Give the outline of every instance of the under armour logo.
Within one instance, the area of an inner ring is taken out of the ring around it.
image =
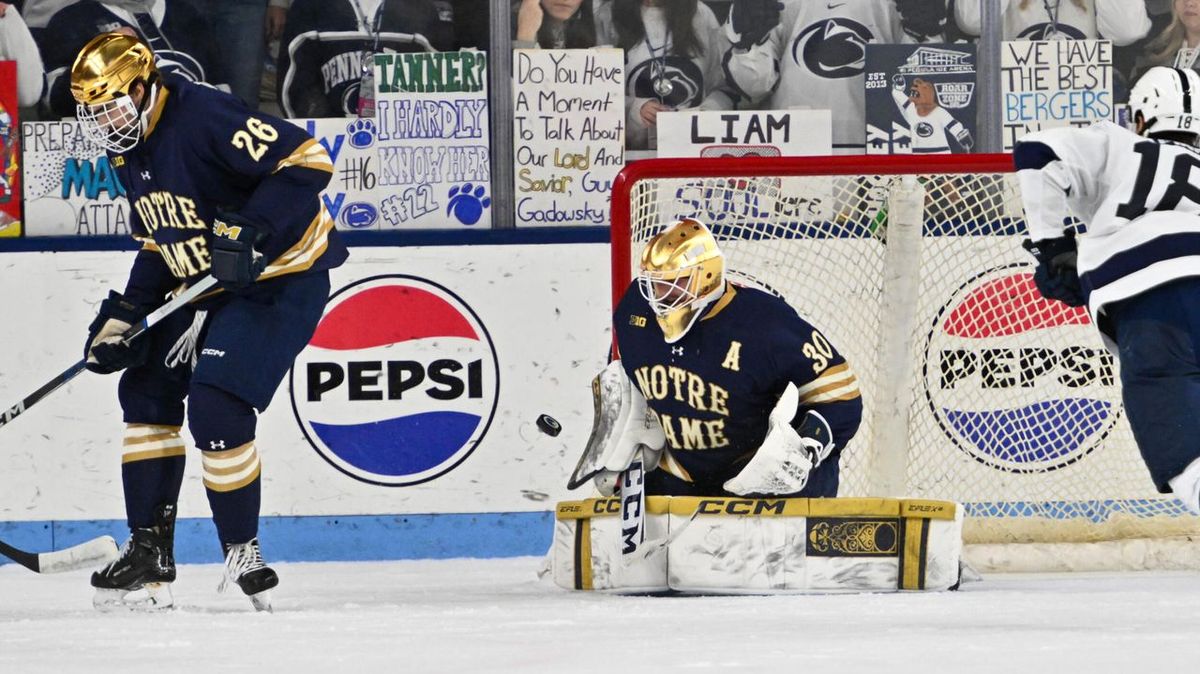
[[[149,171],[145,170],[140,173],[142,179],[148,181],[151,179],[151,175]]]
[[[681,356],[684,354],[684,349],[681,345],[677,347],[671,347],[672,355],[676,355]]]
[[[222,450],[226,448],[226,444],[224,440],[218,441],[210,441],[210,450]]]

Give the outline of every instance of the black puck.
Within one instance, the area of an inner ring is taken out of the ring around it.
[[[562,429],[561,424],[552,417],[546,414],[542,414],[537,418],[536,423],[539,429],[544,433],[553,437],[558,436]]]

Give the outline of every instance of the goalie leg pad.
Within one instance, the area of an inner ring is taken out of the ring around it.
[[[594,499],[559,504],[552,559],[555,582],[562,588],[634,593],[670,590],[697,594],[761,594],[936,591],[958,587],[962,546],[962,507],[950,502],[885,499],[754,499],[690,497],[648,497],[645,518],[646,540],[635,555],[622,554],[629,546],[620,521],[621,499]]]
[[[603,591],[632,594],[667,591],[667,547],[660,542],[667,538],[667,497],[647,497],[641,524],[645,542],[635,545],[630,539],[634,534],[622,523],[621,498],[588,499],[583,501],[563,502],[558,505],[551,555],[551,569],[555,584],[565,589]]]

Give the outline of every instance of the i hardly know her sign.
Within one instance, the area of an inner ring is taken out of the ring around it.
[[[604,225],[609,220],[609,196],[612,180],[624,165],[624,62],[621,50],[600,49],[596,50],[519,50],[514,53],[514,135],[516,220],[519,225]]]
[[[420,228],[458,226],[490,227],[491,213],[486,53],[474,51],[457,52],[376,54],[374,59],[376,94],[375,140],[379,159],[378,187],[390,194],[380,200],[379,213],[385,228]]]
[[[1003,42],[1001,63],[1003,139],[1003,150],[1011,152],[1017,140],[1026,134],[1040,129],[1069,126],[1086,126],[1098,120],[1112,120],[1114,110],[1112,90],[1112,46],[1108,40],[1060,40],[1044,42],[1022,41]]]

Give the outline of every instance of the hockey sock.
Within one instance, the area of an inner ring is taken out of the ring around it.
[[[204,483],[220,541],[224,544],[245,543],[257,536],[258,520],[261,498],[260,461],[254,442],[256,416],[253,408],[236,396],[211,386],[201,384],[193,386],[189,398],[189,427],[202,453]]]
[[[155,508],[161,504],[168,503],[173,504],[177,501],[182,481],[185,462],[185,444],[179,433],[181,427],[175,426],[130,423],[126,425],[122,455],[122,475],[128,524],[131,529],[155,526]]]

